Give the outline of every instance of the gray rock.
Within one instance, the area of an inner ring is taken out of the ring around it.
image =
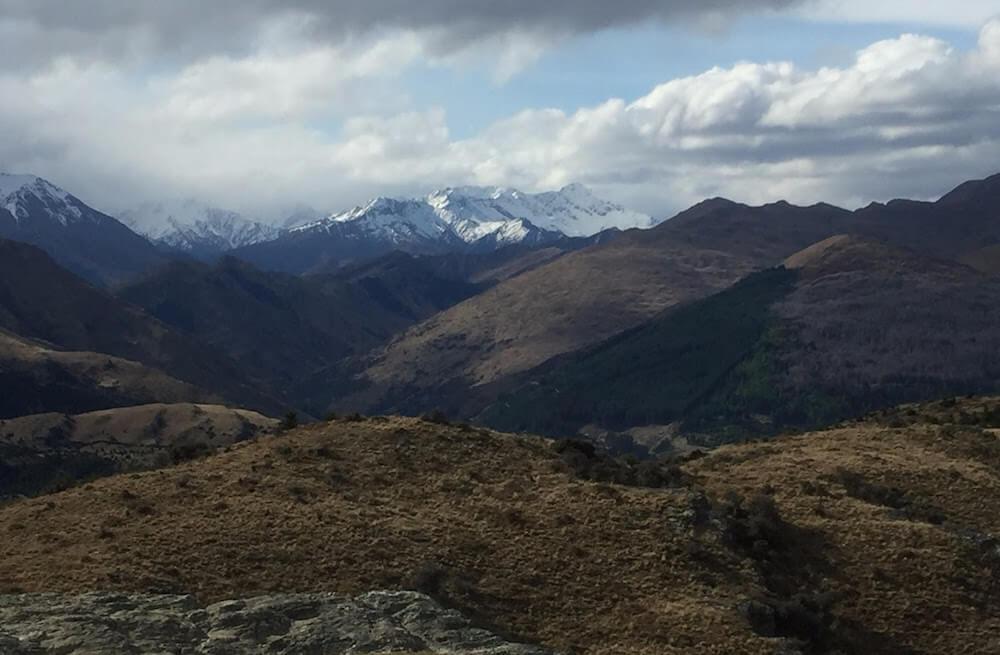
[[[549,655],[549,651],[528,645],[511,643],[486,630],[476,628],[458,612],[444,609],[427,596],[413,592],[373,592],[354,597],[336,594],[289,594],[225,601],[203,607],[190,596],[101,593],[75,595],[39,594],[0,596],[0,655],[94,655],[113,654],[228,655],[271,654],[340,655],[423,652],[463,655]]]

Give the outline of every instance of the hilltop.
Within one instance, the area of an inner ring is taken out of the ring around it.
[[[120,476],[0,508],[0,532],[17,536],[0,545],[0,591],[84,591],[94,589],[196,594],[202,602],[264,594],[331,591],[353,594],[376,589],[420,589],[485,626],[564,652],[641,654],[690,653],[692,649],[731,653],[818,653],[993,652],[1000,621],[995,582],[1000,565],[995,553],[1000,461],[1000,399],[981,399],[913,409],[910,425],[884,416],[826,432],[720,449],[700,458],[639,465],[606,459],[583,446],[416,419],[390,418],[333,421],[234,446],[213,457],[147,473]]]
[[[122,472],[155,468],[203,455],[218,448],[271,433],[277,429],[278,421],[251,411],[204,404],[179,403],[141,405],[96,411],[73,415],[56,413],[38,414],[0,421],[0,498],[51,491],[76,484],[81,481]]]

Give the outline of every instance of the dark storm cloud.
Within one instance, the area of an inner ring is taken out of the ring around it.
[[[709,17],[718,18],[757,10],[780,9],[796,4],[801,0],[311,0],[88,0],[79,3],[56,0],[0,0],[0,27],[20,48],[11,48],[8,64],[69,54],[106,57],[168,52],[182,57],[250,48],[249,40],[272,19],[294,16],[307,17],[306,34],[310,39],[339,41],[343,36],[387,28],[405,28],[430,32],[434,48],[444,51],[459,49],[478,38],[515,31],[562,35],[584,33],[651,20],[665,21]]]

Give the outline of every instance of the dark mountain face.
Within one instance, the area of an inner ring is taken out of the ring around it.
[[[227,258],[213,266],[195,263],[176,263],[120,291],[120,298],[140,306],[164,323],[216,351],[226,354],[274,391],[296,404],[302,400],[294,389],[297,383],[349,356],[362,353],[382,343],[398,331],[480,291],[476,285],[440,277],[418,259],[401,253],[337,275],[297,276],[261,271],[237,259]]]
[[[271,412],[278,412],[284,405],[260,392],[251,377],[230,359],[178,332],[133,306],[91,286],[59,266],[41,250],[25,244],[0,239],[0,327],[20,336],[44,341],[58,349],[102,353],[142,363],[161,370],[176,378],[215,392],[230,401]]]
[[[77,351],[59,351],[0,329],[0,419],[49,412],[80,412],[156,402],[220,402],[221,398],[142,364],[101,353]]]
[[[62,266],[96,285],[109,286],[122,282],[163,263],[164,257],[147,241],[113,218],[91,208],[75,197],[39,178],[19,176],[0,175],[0,237],[32,244],[43,249]]]
[[[725,291],[665,313],[662,317],[586,351],[555,361],[522,378],[518,390],[500,399],[480,416],[485,423],[507,429],[527,429],[564,437],[590,424],[616,430],[682,422],[686,431],[725,440],[829,424],[879,408],[951,394],[995,391],[1000,377],[1000,334],[994,329],[1000,319],[1000,283],[957,264],[933,260],[858,238],[834,237],[795,256],[783,267],[757,273]]]

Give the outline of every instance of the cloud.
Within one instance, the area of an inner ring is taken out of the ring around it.
[[[101,208],[116,210],[148,197],[191,195],[255,214],[269,214],[303,201],[333,212],[377,194],[414,194],[453,184],[504,184],[537,191],[579,180],[610,196],[655,214],[666,214],[709,196],[723,195],[754,203],[784,198],[799,202],[831,201],[851,206],[898,196],[933,197],[961,180],[997,171],[1000,153],[1000,19],[983,26],[976,47],[966,52],[933,37],[911,34],[869,45],[847,66],[804,69],[788,62],[745,62],[663,82],[638,99],[611,99],[570,112],[545,108],[522,110],[468,138],[454,138],[442,108],[414,106],[394,84],[410,62],[426,55],[425,44],[414,32],[351,37],[350,45],[290,45],[285,37],[264,36],[250,53],[212,56],[148,78],[106,63],[59,59],[39,71],[0,73],[0,133],[11,136],[0,141],[0,168],[44,174]],[[331,115],[336,127],[323,127]]]
[[[383,30],[413,30],[428,33],[439,54],[460,50],[482,39],[512,33],[528,33],[542,35],[579,34],[651,20],[693,19],[732,15],[765,9],[783,9],[801,0],[592,0],[419,0],[195,0],[91,0],[68,3],[61,0],[0,0],[0,33],[21,66],[31,59],[47,61],[60,55],[121,58],[146,52],[172,53],[178,56],[203,56],[207,54],[244,54],[248,43],[274,23],[297,23],[303,36],[317,43],[338,43],[347,36]]]
[[[933,197],[964,177],[995,171],[1000,160],[1000,19],[982,28],[976,50],[964,53],[935,38],[910,34],[873,44],[858,52],[850,67],[803,70],[788,62],[740,64],[666,82],[632,103],[615,99],[568,114],[553,110],[528,110],[495,125],[473,139],[444,143],[442,139],[398,149],[384,163],[401,176],[412,165],[416,171],[437,170],[473,183],[521,185],[530,188],[550,188],[580,180],[623,198],[634,198],[655,212],[654,202],[675,208],[711,195],[730,195],[757,203],[782,198],[806,202],[829,200],[851,205],[896,196]],[[381,166],[377,159],[365,158],[362,165],[346,167],[349,175],[360,180]],[[422,173],[420,181],[434,178]]]
[[[816,0],[805,4],[798,10],[801,15],[815,19],[872,23],[872,22],[893,23],[905,22],[909,24],[938,25],[957,27],[977,27],[997,14],[998,8],[995,0],[924,0],[917,2],[913,0]]]

